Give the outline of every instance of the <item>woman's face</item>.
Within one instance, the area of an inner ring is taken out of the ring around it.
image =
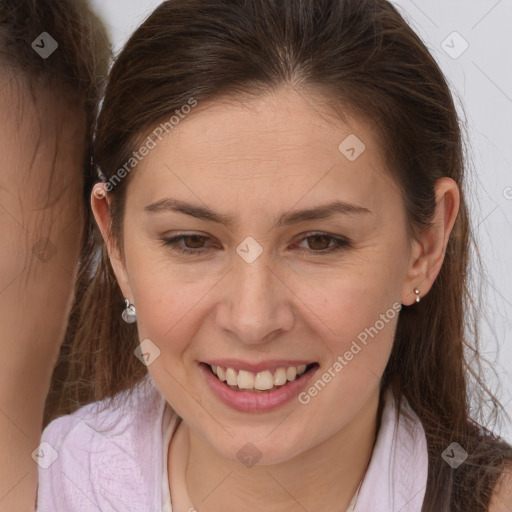
[[[284,87],[271,95],[239,105],[225,102],[199,106],[145,156],[134,172],[128,189],[123,229],[125,258],[123,266],[113,257],[114,268],[123,292],[136,306],[138,332],[143,345],[152,379],[177,413],[218,453],[233,461],[250,442],[257,448],[263,465],[285,461],[319,444],[349,425],[369,400],[378,396],[379,383],[390,354],[400,305],[414,303],[412,264],[415,249],[407,234],[404,207],[397,185],[384,168],[383,155],[375,140],[372,125],[353,118],[349,124],[320,115],[321,106],[310,97],[306,98]],[[254,378],[262,388],[278,383],[270,390],[234,390],[212,373],[210,365],[219,366],[242,386],[252,387]],[[294,367],[302,372],[306,364],[309,371],[293,381]],[[164,241],[177,236],[184,236],[170,245]]]

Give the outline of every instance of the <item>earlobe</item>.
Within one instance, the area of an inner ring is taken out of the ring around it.
[[[427,265],[427,260],[424,256],[424,248],[420,240],[412,240],[407,278],[403,287],[401,301],[403,305],[409,306],[419,302],[417,298],[421,299],[428,291],[424,285],[425,281],[425,276],[428,272]]]
[[[447,245],[459,210],[460,200],[459,188],[453,179],[445,177],[437,181],[435,189],[436,193],[436,209],[431,227],[427,229],[413,242],[408,275],[402,294],[402,304],[407,305],[414,304],[418,297],[424,297],[431,288],[442,266],[445,257]]]

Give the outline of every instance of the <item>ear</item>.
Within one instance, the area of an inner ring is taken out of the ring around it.
[[[460,196],[458,186],[452,178],[444,177],[437,181],[435,188],[436,198],[436,211],[430,228],[425,230],[419,237],[413,241],[407,277],[402,292],[402,305],[412,305],[416,299],[415,289],[419,290],[419,297],[425,296],[431,288],[441,268],[445,257],[447,244],[459,210],[460,202]]]
[[[105,183],[98,183],[94,185],[91,195],[91,207],[96,221],[106,245],[111,264],[119,285],[124,296],[133,302],[133,296],[125,265],[119,248],[111,233],[111,229],[110,204],[111,200],[107,192]]]

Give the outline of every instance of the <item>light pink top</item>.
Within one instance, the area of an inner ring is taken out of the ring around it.
[[[167,449],[180,419],[171,409],[148,375],[130,397],[126,391],[117,396],[114,405],[100,411],[101,402],[90,404],[69,415],[56,419],[47,426],[43,433],[42,442],[51,446],[44,445],[47,459],[39,467],[38,512],[118,512],[172,512],[168,485],[167,464]],[[427,479],[428,461],[425,433],[417,417],[404,399],[403,407],[413,418],[413,422],[401,414],[399,422],[395,421],[395,401],[390,391],[385,394],[385,401],[380,429],[366,475],[352,502],[353,512],[396,512],[420,512],[424,497]],[[48,460],[52,461],[56,454],[56,459],[47,467]]]

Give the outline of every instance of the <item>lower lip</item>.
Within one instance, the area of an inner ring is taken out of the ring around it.
[[[294,381],[290,382],[283,386],[272,391],[261,393],[254,393],[234,390],[215,376],[212,372],[210,366],[204,363],[200,363],[199,366],[205,377],[208,385],[215,395],[226,405],[236,410],[243,412],[266,412],[277,408],[293,399],[305,388],[307,383],[318,368],[318,366],[314,367]]]

